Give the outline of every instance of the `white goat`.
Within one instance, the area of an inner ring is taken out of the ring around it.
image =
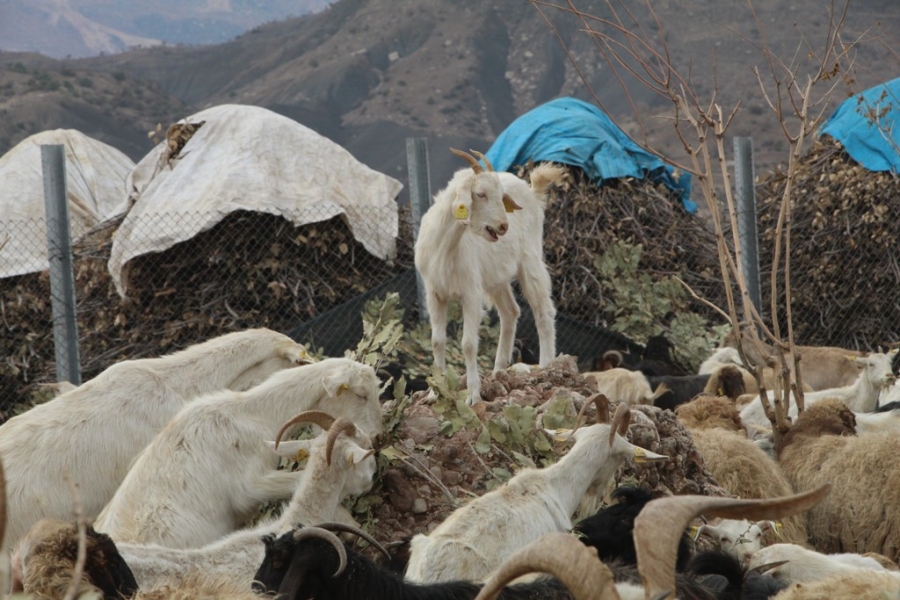
[[[651,385],[645,374],[639,371],[633,371],[623,368],[613,368],[605,371],[593,371],[582,374],[586,378],[593,378],[597,385],[597,391],[613,401],[626,403],[630,405],[653,405],[655,400],[667,392],[669,388],[664,384],[658,385],[656,391],[652,390]]]
[[[276,470],[277,458],[264,444],[284,420],[299,410],[321,409],[353,421],[363,433],[374,436],[382,432],[379,383],[373,368],[345,358],[331,358],[311,365],[284,370],[247,392],[223,392],[195,400],[179,412],[139,456],[114,496],[97,518],[94,528],[111,536],[116,542],[155,543],[171,547],[197,547],[220,538],[242,526],[263,501],[290,499],[303,473]]]
[[[252,329],[218,337],[163,357],[123,361],[112,366],[82,385],[7,421],[0,428],[0,451],[7,468],[9,503],[9,523],[3,548],[9,548],[40,518],[68,519],[71,513],[71,493],[64,472],[81,485],[82,508],[86,517],[94,518],[111,498],[124,477],[132,460],[188,401],[200,395],[227,388],[244,389],[262,381],[275,372],[310,360],[304,347],[285,335],[266,329]]]
[[[822,580],[839,574],[868,573],[880,571],[900,579],[900,572],[886,570],[884,566],[873,558],[852,553],[832,554],[824,554],[793,544],[773,544],[754,553],[749,562],[750,569],[758,569],[765,565],[774,565],[769,569],[765,569],[765,573],[777,579],[790,582],[808,582]]]
[[[705,524],[699,527],[694,536],[695,541],[700,535],[706,535],[715,541],[721,550],[735,557],[743,563],[747,562],[752,555],[763,547],[763,539],[766,532],[771,531],[778,531],[780,525],[770,520],[764,520],[753,523],[747,520],[723,519],[715,525]]]
[[[864,357],[852,359],[864,366],[854,384],[845,387],[804,393],[804,402],[807,407],[825,398],[835,398],[845,402],[854,412],[870,412],[875,409],[881,390],[893,384],[895,380],[890,364],[897,352],[896,348],[887,353],[873,353]],[[757,397],[741,410],[741,419],[750,438],[757,436],[756,428],[752,426],[771,427],[770,423],[764,412],[760,399]],[[789,414],[793,419],[798,413],[793,393],[790,394],[791,404]],[[771,403],[774,398],[774,393],[768,390],[768,397]]]
[[[226,576],[246,582],[248,589],[265,555],[265,546],[261,538],[266,535],[280,535],[299,525],[311,526],[333,521],[342,501],[349,496],[358,496],[371,489],[377,465],[372,449],[359,445],[355,425],[343,418],[334,419],[320,411],[307,411],[293,418],[284,427],[302,421],[314,422],[328,431],[326,435],[319,435],[310,443],[283,443],[278,452],[284,456],[295,455],[298,447],[308,448],[309,458],[303,479],[280,516],[251,528],[243,529],[200,548],[170,548],[154,544],[116,543],[119,551],[131,569],[140,588],[144,589],[163,584],[179,584],[194,571],[214,576]],[[275,443],[280,442],[280,433]]]
[[[481,401],[480,382],[477,363],[478,336],[485,296],[498,308],[501,326],[493,373],[506,369],[511,361],[516,324],[520,312],[510,284],[517,277],[523,293],[533,311],[540,342],[540,365],[545,366],[555,355],[555,309],[551,297],[551,280],[543,259],[543,227],[547,188],[562,178],[564,170],[558,166],[544,163],[531,172],[531,186],[511,173],[496,172],[482,154],[472,151],[486,162],[486,170],[469,154],[451,150],[469,162],[472,168],[456,172],[446,187],[435,196],[433,205],[422,218],[415,249],[415,265],[424,283],[431,328],[434,359],[440,370],[446,367],[445,355],[448,301],[460,298],[464,320],[462,342],[470,404]]]
[[[433,583],[457,580],[481,580],[497,568],[516,551],[547,533],[567,531],[572,527],[571,518],[588,488],[593,485],[601,489],[608,485],[620,464],[631,458],[638,462],[664,460],[668,458],[631,445],[625,438],[630,420],[630,409],[623,402],[618,409],[612,424],[598,424],[578,429],[571,434],[576,443],[559,462],[543,469],[523,469],[504,485],[470,502],[453,513],[430,534],[413,536],[405,579],[416,582]],[[608,411],[598,407],[599,420],[608,421]]]

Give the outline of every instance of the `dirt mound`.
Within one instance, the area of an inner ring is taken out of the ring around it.
[[[358,520],[381,542],[398,541],[415,534],[429,531],[465,502],[504,483],[522,468],[547,466],[566,453],[568,445],[552,440],[542,429],[570,428],[586,398],[592,394],[594,382],[579,375],[574,357],[560,356],[547,367],[524,373],[503,373],[495,380],[484,379],[484,390],[492,389],[491,400],[476,406],[474,411],[465,405],[452,375],[446,380],[432,379],[441,392],[437,400],[427,401],[425,391],[385,403],[386,444],[380,452],[378,477],[371,493],[358,499],[352,508]],[[689,434],[671,412],[647,406],[633,407],[632,425],[628,437],[632,443],[672,458],[664,463],[621,466],[615,477],[615,485],[626,484],[644,485],[663,495],[693,494],[726,495],[709,474]],[[594,490],[579,508],[579,518],[591,514],[600,507],[607,490]],[[588,409],[589,418],[593,420],[593,408]]]

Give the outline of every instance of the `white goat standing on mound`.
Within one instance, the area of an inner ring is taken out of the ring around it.
[[[425,285],[435,362],[442,371],[446,368],[447,303],[452,299],[460,299],[463,315],[462,348],[465,360],[469,405],[481,401],[480,380],[477,363],[478,334],[485,296],[496,306],[500,317],[501,328],[493,373],[506,369],[511,360],[517,320],[520,313],[510,284],[517,277],[523,293],[532,309],[540,342],[540,366],[545,366],[555,355],[555,309],[551,297],[551,279],[543,260],[543,224],[548,186],[562,179],[564,168],[547,163],[539,166],[531,173],[531,185],[509,172],[493,172],[493,167],[481,153],[473,151],[486,165],[486,169],[471,155],[451,148],[453,153],[465,159],[472,168],[456,172],[446,187],[435,196],[433,205],[423,217],[415,247],[415,265]]]

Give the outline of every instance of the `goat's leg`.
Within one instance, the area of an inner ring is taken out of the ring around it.
[[[540,345],[540,366],[544,367],[556,356],[555,335],[555,321],[556,311],[551,297],[552,287],[550,276],[539,254],[538,257],[523,263],[520,267],[518,276],[521,289],[533,312]]]
[[[494,290],[490,297],[497,308],[499,314],[501,327],[494,367],[494,374],[507,368],[510,363],[512,353],[517,321],[520,311],[513,294],[511,286],[508,284],[498,290]]]
[[[446,336],[448,303],[447,299],[440,298],[437,294],[429,290],[426,294],[426,302],[429,315],[431,330],[431,337],[434,361],[441,371],[445,371],[446,367]]]
[[[466,372],[467,388],[469,392],[467,402],[469,405],[481,402],[480,381],[477,358],[479,329],[482,317],[482,301],[480,295],[471,294],[462,298],[463,320],[463,326],[462,349],[466,366]]]

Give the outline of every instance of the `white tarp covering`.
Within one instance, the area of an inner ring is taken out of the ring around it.
[[[119,206],[124,207],[125,179],[135,165],[126,155],[111,146],[91,138],[75,130],[57,130],[40,132],[25,139],[0,158],[0,245],[6,244],[0,250],[0,278],[47,270],[48,265],[41,145],[64,145],[66,160],[66,181],[70,218],[70,235],[74,241],[90,228],[116,214]]]
[[[340,146],[295,121],[259,107],[225,104],[196,113],[180,122],[205,124],[195,131],[174,160],[168,160],[165,141],[138,163],[128,180],[129,200],[133,205],[115,235],[108,267],[119,293],[124,297],[128,287],[128,260],[150,252],[161,252],[214,226],[228,214],[242,209],[279,215],[299,226],[344,214],[357,240],[372,254],[386,260],[395,257],[398,220],[396,197],[403,186],[399,181],[366,167]]]

